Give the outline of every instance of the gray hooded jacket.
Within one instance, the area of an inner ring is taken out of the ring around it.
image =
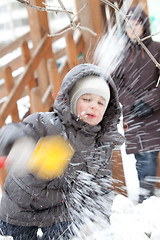
[[[1,143],[0,152],[4,154],[13,141],[22,136],[28,136],[32,137],[37,141],[42,137],[59,134],[67,136],[69,140],[73,145],[76,151],[64,175],[61,177],[51,180],[45,180],[39,179],[32,174],[27,174],[22,177],[18,177],[10,173],[8,175],[4,187],[4,193],[2,197],[0,211],[0,218],[8,223],[21,226],[49,226],[57,222],[70,220],[67,206],[72,200],[70,193],[75,188],[78,181],[78,176],[80,172],[85,172],[91,174],[92,180],[100,184],[106,179],[110,182],[111,173],[110,166],[110,161],[112,150],[115,146],[122,144],[124,138],[117,132],[117,125],[121,112],[117,96],[117,92],[114,84],[111,78],[105,75],[100,68],[91,64],[81,64],[72,69],[65,77],[62,83],[58,97],[55,101],[54,112],[42,113],[36,113],[31,115],[18,124],[13,123],[8,125],[1,130],[0,135]],[[91,126],[81,120],[77,121],[76,116],[72,116],[70,112],[69,95],[70,90],[77,80],[89,75],[93,75],[102,76],[108,83],[110,87],[111,96],[109,104],[102,121],[98,126]],[[110,187],[102,189],[104,195],[110,191]],[[92,188],[89,193],[93,194]]]

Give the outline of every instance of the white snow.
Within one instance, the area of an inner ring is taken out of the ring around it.
[[[112,211],[110,219],[110,226],[107,222],[102,224],[92,223],[92,225],[89,221],[89,224],[82,227],[81,231],[84,233],[83,238],[73,238],[73,240],[78,240],[82,239],[87,240],[145,240],[149,239],[154,240],[160,240],[160,199],[154,196],[146,200],[141,204],[134,205],[132,201],[128,198],[122,195],[117,195],[114,200],[112,208]]]

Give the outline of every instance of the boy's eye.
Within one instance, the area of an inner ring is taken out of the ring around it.
[[[98,104],[103,106],[105,104],[102,102],[98,102]]]
[[[81,98],[85,101],[90,101],[90,99],[88,98]]]

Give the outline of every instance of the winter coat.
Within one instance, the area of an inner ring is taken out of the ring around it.
[[[72,69],[65,77],[62,83],[58,97],[55,101],[54,112],[38,113],[32,114],[18,124],[13,123],[6,126],[3,130],[3,136],[7,131],[8,134],[15,133],[16,138],[19,134],[32,137],[37,141],[42,137],[60,134],[66,136],[73,145],[75,149],[75,153],[66,171],[63,176],[50,180],[46,180],[38,179],[34,174],[29,174],[19,177],[9,173],[5,182],[4,189],[4,193],[2,197],[0,211],[0,219],[14,225],[25,226],[49,226],[57,222],[71,220],[68,211],[68,206],[72,201],[71,192],[78,184],[78,177],[81,171],[92,175],[92,180],[99,184],[106,179],[110,183],[111,172],[110,167],[110,161],[112,149],[123,142],[122,136],[117,131],[117,125],[121,111],[118,100],[115,86],[111,78],[103,74],[101,69],[91,64],[81,64]],[[89,75],[102,75],[109,84],[111,93],[111,98],[103,119],[100,124],[96,126],[92,126],[78,119],[70,113],[69,92],[77,80]],[[110,191],[110,184],[101,190],[105,196]],[[93,189],[88,193],[94,196]]]
[[[148,55],[141,46],[137,43],[132,42],[128,38],[128,45],[125,57],[121,63],[120,66],[114,74],[113,77],[118,90],[119,99],[122,105],[123,109],[123,120],[128,126],[124,125],[124,129],[129,129],[125,131],[126,149],[127,153],[134,153],[152,151],[160,151],[160,84],[156,87],[158,80],[160,71],[155,65]],[[145,103],[149,104],[153,111],[151,115],[143,117],[134,116],[132,110],[133,104],[141,100]],[[152,41],[152,39],[148,38],[143,42],[148,49],[160,64],[160,43]],[[149,20],[143,10],[136,16],[139,16],[139,20],[143,22],[144,32],[143,36],[140,38],[143,38],[150,35],[149,24]],[[134,7],[131,11],[135,11]]]

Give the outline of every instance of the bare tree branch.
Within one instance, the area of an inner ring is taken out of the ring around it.
[[[137,35],[134,30],[132,26],[129,22],[128,16],[124,14],[121,10],[109,1],[107,0],[101,0],[101,1],[115,9],[117,12],[118,10],[118,12],[129,25],[133,32],[135,36],[137,41],[142,47],[146,52],[154,63],[155,63],[156,67],[160,69],[160,65],[148,49],[143,43],[142,41]]]
[[[155,33],[141,39],[141,41],[145,41],[147,39],[152,37],[153,36],[160,34],[160,30],[159,32]]]
[[[72,21],[82,10],[83,12],[83,9],[87,7],[88,3],[84,4],[84,6],[72,17]]]
[[[92,34],[92,35],[96,37],[97,35],[97,33],[96,33],[92,30],[90,28],[79,25],[78,24],[77,29],[78,29],[82,30],[87,31]]]
[[[79,29],[83,31],[84,29],[84,31],[88,31],[90,33],[94,36],[96,37],[97,35],[94,31],[86,27],[82,26],[79,25],[81,24],[77,24],[76,27],[70,27],[58,33],[56,33],[52,35],[53,34],[47,35],[50,37],[58,36],[62,35],[71,30],[75,31],[75,30]]]
[[[73,27],[77,27],[76,26],[73,21],[69,13],[67,12],[65,7],[61,0],[58,0],[59,3],[63,11],[65,11],[68,18],[69,18],[70,22]]]
[[[48,35],[51,37],[62,35],[66,33],[68,31],[72,30],[74,31],[78,29],[82,30],[87,31],[93,35],[93,36],[97,36],[97,33],[96,33],[92,30],[91,29],[84,26],[80,26],[80,23],[76,24],[77,23],[73,21],[73,20],[77,14],[72,17],[71,18],[70,14],[67,13],[69,12],[67,12],[65,7],[61,0],[57,0],[59,3],[62,9],[63,10],[64,10],[66,14],[69,19],[71,27],[68,28],[63,31],[56,34],[56,33],[52,35]],[[84,8],[85,7],[81,8],[79,12],[83,10]],[[85,6],[87,5],[86,3]]]
[[[58,12],[64,12],[67,16],[69,18],[70,24],[71,27],[68,28],[63,31],[56,33],[52,35],[47,35],[50,37],[52,37],[62,35],[66,33],[68,31],[72,30],[74,31],[78,29],[82,30],[87,31],[93,35],[93,36],[97,36],[97,34],[92,30],[86,27],[82,26],[79,25],[81,24],[76,24],[76,22],[72,20],[77,16],[78,13],[71,17],[71,13],[72,15],[73,13],[72,11],[68,11],[65,6],[62,2],[61,0],[57,0],[59,3],[61,7],[61,9],[58,8],[56,9],[52,7],[51,7],[44,2],[42,3],[46,6],[44,8],[39,6],[34,6],[36,5],[31,4],[29,0],[16,0],[19,2],[28,6],[37,9],[35,10],[45,11],[50,12],[48,11],[53,11],[57,13]],[[81,8],[79,12],[82,11],[87,4],[84,4],[86,5],[82,8]]]
[[[157,87],[158,87],[160,80],[160,76],[159,76],[156,86]]]
[[[74,30],[73,27],[68,27],[70,28],[67,28],[64,30],[60,32],[52,34],[48,34],[49,37],[53,37],[62,35],[71,30]]]
[[[68,9],[63,10],[59,8],[55,9],[57,8],[52,8],[48,6],[44,7],[42,7],[31,4],[29,0],[15,0],[17,1],[28,6],[40,11],[45,11],[50,12],[48,11],[57,12],[55,13],[60,12],[64,12],[69,14],[73,14],[73,12],[66,10]]]

